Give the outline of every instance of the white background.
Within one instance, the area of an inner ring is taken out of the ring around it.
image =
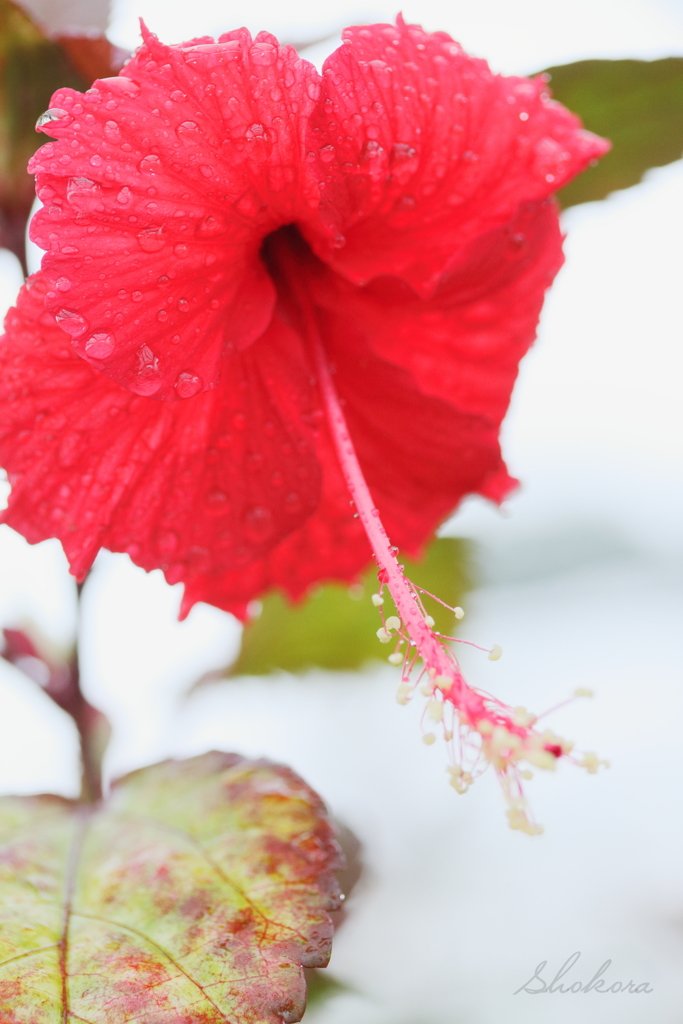
[[[507,459],[524,486],[502,514],[478,501],[468,502],[444,531],[476,540],[481,584],[468,599],[465,637],[504,646],[504,659],[493,665],[479,655],[463,658],[470,679],[509,701],[541,710],[583,685],[598,695],[556,714],[549,725],[613,761],[611,770],[594,778],[569,767],[530,784],[531,800],[547,832],[535,840],[506,830],[495,780],[486,777],[463,799],[446,786],[443,750],[420,743],[415,711],[394,705],[395,670],[230,682],[182,699],[184,688],[235,650],[240,630],[228,615],[200,605],[182,625],[174,621],[180,596],[155,573],[147,577],[121,556],[102,555],[86,589],[83,669],[88,696],[110,715],[116,730],[107,765],[112,775],[169,755],[188,755],[216,746],[284,760],[301,772],[364,843],[367,868],[337,941],[330,971],[353,989],[310,1016],[311,1024],[560,1024],[580,1019],[588,1024],[679,1024],[683,1019],[683,820],[680,777],[683,731],[680,627],[682,606],[681,239],[683,235],[683,162],[651,172],[640,186],[565,214],[567,260],[546,305],[537,346],[525,361],[503,436]],[[683,7],[672,0],[487,0],[447,3],[425,0],[404,5],[405,18],[446,30],[502,72],[526,72],[585,57],[655,57],[683,53]],[[67,719],[18,673],[4,665],[0,672],[0,790],[76,792],[76,737]],[[53,541],[32,549],[4,527],[0,531],[0,622],[8,626],[32,621],[57,645],[69,644],[74,628],[74,595],[59,547]],[[111,35],[116,44],[134,47],[138,13],[166,41],[227,30],[239,24],[228,4],[208,0],[119,0],[113,4]],[[273,30],[291,41],[314,39],[355,20],[388,19],[394,6],[335,0],[324,5],[253,0],[248,26]],[[606,959],[613,959],[605,979],[651,983],[652,994],[511,995],[547,959],[546,979],[577,949],[583,954],[566,981],[587,980]],[[9,304],[20,280],[11,256],[0,253],[0,303]],[[309,52],[318,61],[334,41]]]

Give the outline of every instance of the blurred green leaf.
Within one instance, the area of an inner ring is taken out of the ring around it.
[[[53,92],[62,85],[82,90],[88,85],[73,69],[68,58],[59,45],[46,37],[24,12],[9,0],[0,0],[0,245],[11,249],[23,260],[23,245],[26,220],[35,196],[33,178],[25,171],[28,160],[45,138],[35,132],[35,122],[48,106]]]
[[[388,652],[377,640],[376,631],[381,624],[378,612],[371,602],[371,595],[378,590],[376,566],[366,572],[360,583],[350,587],[334,583],[319,587],[302,604],[292,605],[279,593],[271,593],[264,598],[261,615],[245,627],[240,654],[229,670],[228,675],[262,675],[279,669],[297,672],[316,666],[328,669],[356,669],[372,658],[384,659]],[[420,562],[402,558],[406,574],[413,582],[434,594],[451,606],[458,605],[469,586],[468,549],[466,541],[449,538],[441,538],[434,541]],[[454,626],[454,617],[447,609],[427,598],[425,602],[440,631],[448,634]],[[385,614],[395,614],[394,606],[386,590]]]
[[[90,1024],[123,1024],[131,1020],[193,1024],[224,1021],[257,1023],[300,1021],[307,996],[302,969],[325,966],[329,956],[333,926],[328,912],[339,905],[333,871],[340,866],[339,852],[323,803],[294,773],[281,766],[213,751],[187,761],[169,761],[132,773],[116,785],[107,801],[93,807],[54,797],[2,797],[0,803],[0,1018],[3,1024],[55,1024],[80,1021]]]
[[[88,88],[94,79],[115,74],[126,56],[101,35],[59,35],[52,38],[17,5],[9,0],[0,0],[0,246],[11,249],[24,263],[24,242],[26,222],[35,197],[33,177],[27,173],[26,164],[37,148],[46,142],[45,136],[34,132],[37,118],[49,107],[52,94],[60,87],[70,87],[82,91]],[[68,22],[70,5],[54,0],[52,15],[63,9],[64,19]]]
[[[546,69],[544,73],[551,76],[549,86],[555,98],[581,117],[587,129],[611,140],[613,149],[593,167],[589,168],[560,192],[558,198],[563,208],[604,198],[611,192],[637,184],[649,168],[665,165],[683,157],[683,57],[673,57],[653,61],[631,60],[588,60]]]

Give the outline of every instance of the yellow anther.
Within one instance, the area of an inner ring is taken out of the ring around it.
[[[400,652],[395,652],[388,656],[388,662],[394,666],[398,666],[402,664],[404,657]]]
[[[372,602],[375,607],[381,607],[384,603],[384,598],[378,593],[374,593],[371,597]]]
[[[391,641],[392,637],[387,631],[384,627],[380,627],[376,632],[376,634],[381,643],[388,643]]]
[[[585,768],[591,774],[597,773],[598,769],[601,765],[604,767],[609,767],[609,762],[599,759],[595,753],[587,752],[579,763],[580,766]]]
[[[459,606],[454,608],[454,612],[455,618],[459,620],[463,619],[465,614],[463,609]]]
[[[484,719],[479,722],[475,726],[477,730],[480,734],[485,736],[490,735],[493,731],[493,726],[488,720]]]
[[[450,730],[446,730],[444,733],[444,739],[447,743],[448,742],[453,738],[453,732]]]
[[[492,661],[496,661],[500,659],[503,653],[502,648],[499,644],[494,643],[488,655],[488,659]]]
[[[581,697],[592,698],[594,695],[594,691],[588,688],[578,688],[574,690],[574,697]]]
[[[430,681],[426,679],[420,688],[420,692],[425,696],[431,696],[434,692],[434,684]]]
[[[399,686],[396,693],[396,699],[397,703],[404,705],[408,703],[409,698],[411,690],[410,686],[402,683]]]
[[[399,630],[401,626],[401,620],[396,616],[391,616],[386,619],[385,625],[387,629],[394,630]]]
[[[522,778],[528,781],[533,778],[533,772],[528,769],[525,769],[520,772]]]
[[[434,627],[435,625],[435,621],[432,616],[428,615],[426,615],[424,620],[426,624],[430,629]]]
[[[522,831],[530,835],[541,834],[543,830],[541,826],[531,823],[529,820],[525,810],[521,807],[517,806],[512,806],[506,813],[508,818],[509,828]]]
[[[526,708],[519,706],[514,709],[512,719],[513,723],[521,727],[527,727],[533,724],[536,720],[536,716],[530,713]]]
[[[427,706],[427,714],[430,719],[436,722],[442,721],[443,717],[443,703],[439,700],[431,700]]]
[[[436,686],[440,689],[446,691],[450,688],[453,682],[452,678],[446,675],[437,675],[434,681]]]
[[[538,768],[545,770],[555,770],[557,759],[552,753],[541,748],[528,750],[525,752],[524,757],[528,762]]]
[[[433,732],[429,732],[424,734],[422,738],[424,743],[429,746],[434,744],[436,740],[436,736]]]

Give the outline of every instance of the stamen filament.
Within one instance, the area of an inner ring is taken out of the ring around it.
[[[442,600],[407,580],[396,556],[398,549],[391,544],[364,477],[333,380],[310,297],[295,276],[287,273],[288,260],[284,259],[281,267],[297,306],[313,363],[330,433],[351,498],[351,504],[362,523],[378,565],[379,591],[371,596],[383,622],[376,635],[381,643],[398,642],[393,654],[387,656],[392,664],[402,663],[401,682],[396,695],[399,704],[407,704],[418,685],[429,701],[423,717],[441,725],[451,755],[459,754],[460,764],[449,766],[452,786],[463,794],[482,770],[482,759],[494,766],[509,806],[507,813],[509,826],[534,835],[543,830],[530,818],[521,782],[530,775],[519,763],[525,761],[537,768],[553,769],[562,756],[594,773],[601,763],[595,755],[586,755],[582,762],[569,755],[573,746],[548,731],[541,733],[534,728],[537,718],[521,708],[514,709],[466,683],[454,653],[445,641],[463,642],[487,652],[490,660],[498,660],[503,650],[496,644],[490,649],[456,637],[447,637],[435,632],[433,619],[425,610],[422,593],[443,605],[459,619],[465,615],[461,608],[450,608]],[[399,614],[385,618],[382,590],[386,584]],[[435,732],[423,733],[423,740],[428,746],[436,742]],[[403,655],[398,651],[403,642],[407,644]]]

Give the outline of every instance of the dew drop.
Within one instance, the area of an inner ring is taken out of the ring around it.
[[[189,301],[185,298],[179,298],[177,302],[177,306],[179,310],[183,312],[187,312],[189,308]]]
[[[292,492],[286,495],[285,502],[284,502],[286,511],[291,514],[296,514],[302,509],[302,501],[300,496],[296,492]]]
[[[150,174],[158,174],[161,170],[161,163],[160,159],[157,155],[151,154],[144,157],[138,164],[138,168],[141,173]]]
[[[151,253],[159,251],[166,243],[162,227],[142,230],[137,236],[138,242],[143,251]]]
[[[126,185],[118,193],[116,198],[118,203],[122,205],[127,205],[131,202],[132,198],[132,194],[130,190]]]
[[[55,287],[60,291],[64,292],[68,291],[72,287],[72,283],[70,279],[66,277],[59,277],[55,282]]]
[[[89,161],[92,166],[97,167],[101,166],[103,162],[102,157],[98,154],[94,154],[90,157]]]
[[[129,78],[123,75],[100,79],[97,82],[97,87],[105,86],[109,91],[123,95],[134,96],[140,91],[140,86]]]
[[[160,379],[147,375],[143,376],[141,375],[138,379],[131,382],[129,386],[132,391],[142,396],[147,397],[156,393],[160,388],[162,383]]]
[[[138,290],[132,292],[131,297],[132,301],[137,302],[142,301],[143,297],[143,293]]]
[[[335,158],[335,148],[331,145],[327,145],[319,149],[319,154],[320,158],[323,163],[328,163],[332,162]]]
[[[212,237],[226,232],[226,224],[222,215],[207,215],[197,226],[196,233],[199,237]]]
[[[250,55],[254,64],[262,66],[269,66],[275,63],[277,56],[277,50],[272,44],[264,42],[256,43],[251,47]]]
[[[49,108],[37,119],[35,127],[37,130],[43,127],[44,125],[56,120],[60,120],[63,118],[70,116],[68,112],[61,108]]]
[[[163,322],[168,319],[168,312],[164,309],[160,309],[157,314],[157,321]]]
[[[265,541],[272,535],[273,529],[273,519],[272,514],[269,509],[263,506],[255,506],[247,511],[245,515],[245,532],[248,538],[257,543]]]
[[[187,143],[196,144],[200,141],[198,137],[202,134],[199,127],[194,121],[188,120],[181,123],[176,129],[176,133],[181,140]]]
[[[189,248],[186,244],[180,243],[175,245],[173,250],[175,255],[180,259],[186,258],[189,254]]]
[[[110,356],[114,349],[114,339],[109,333],[99,332],[92,335],[85,343],[85,352],[94,359],[105,359]]]
[[[84,333],[88,328],[88,324],[85,318],[75,311],[62,308],[55,315],[55,319],[62,330],[73,337],[78,337]]]
[[[179,397],[184,399],[193,397],[199,393],[202,389],[203,383],[201,377],[188,371],[179,373],[175,383],[175,389]]]
[[[209,511],[212,515],[221,515],[226,513],[230,509],[228,495],[224,492],[215,488],[215,490],[209,491],[206,497],[206,504]]]
[[[120,138],[120,128],[117,122],[113,120],[105,122],[103,130],[106,138],[113,142],[117,142]]]

